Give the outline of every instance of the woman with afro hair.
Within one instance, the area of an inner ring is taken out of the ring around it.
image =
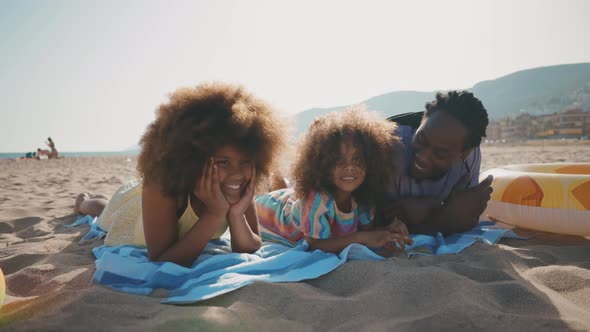
[[[209,83],[190,88],[180,89],[171,94],[169,101],[158,108],[155,121],[149,125],[140,142],[141,148],[137,168],[140,179],[123,184],[116,192],[109,202],[102,198],[92,198],[86,193],[80,194],[76,200],[75,211],[82,214],[100,215],[96,223],[107,232],[104,244],[112,246],[127,244],[147,247],[149,259],[153,261],[172,262],[190,267],[198,257],[209,240],[218,238],[229,228],[232,251],[250,253],[258,250],[261,244],[257,216],[253,200],[257,188],[262,188],[262,180],[268,177],[279,152],[284,145],[283,124],[277,117],[275,110],[240,86],[218,83]]]
[[[299,149],[293,169],[293,180],[294,188],[280,189],[255,198],[263,239],[291,244],[306,240],[310,250],[319,249],[328,252],[338,253],[351,243],[358,243],[375,248],[386,248],[390,249],[412,243],[404,224],[398,221],[385,228],[376,229],[373,222],[376,206],[380,205],[386,196],[386,191],[401,166],[401,144],[399,138],[393,134],[396,128],[395,124],[378,118],[357,105],[341,113],[333,113],[314,120]]]

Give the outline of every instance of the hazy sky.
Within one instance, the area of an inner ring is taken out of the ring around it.
[[[588,41],[590,1],[318,1],[56,1],[0,0],[0,152],[31,151],[43,146],[46,137],[51,136],[61,151],[100,151],[124,149],[136,143],[148,123],[153,120],[155,108],[176,88],[210,80],[223,80],[240,83],[289,114],[313,107],[329,107],[359,102],[370,97],[395,90],[429,90],[470,87],[480,81],[499,77],[518,70],[549,65],[590,61],[590,45]]]

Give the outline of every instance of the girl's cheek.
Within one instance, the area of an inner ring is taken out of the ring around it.
[[[248,180],[252,178],[254,167],[253,165],[249,165],[248,167],[245,167],[244,172],[244,177]]]
[[[219,181],[222,182],[224,181],[227,175],[227,173],[224,167],[218,167],[218,171]]]

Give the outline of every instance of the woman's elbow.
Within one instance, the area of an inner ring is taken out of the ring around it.
[[[248,253],[254,253],[260,249],[262,245],[262,240],[259,238],[261,237],[255,237],[251,247]]]
[[[181,265],[186,265],[172,260],[163,253],[159,252],[157,252],[148,248],[147,251],[147,255],[150,262],[157,263],[172,262]]]
[[[239,247],[234,249],[235,252],[252,254],[253,253],[254,253],[260,249],[262,245],[262,241],[259,237],[255,237],[248,245],[244,245],[240,246]]]
[[[151,250],[150,251],[148,247],[147,251],[147,255],[150,262],[160,262],[160,253],[156,253],[155,251]]]
[[[148,258],[150,262],[157,263],[172,263],[189,268],[191,267],[193,262],[188,260],[178,260],[170,259],[161,255],[158,256],[153,254],[149,254],[149,251],[148,253]]]
[[[148,258],[150,262],[154,263],[158,263],[171,262],[171,261],[169,258],[163,257],[165,255],[153,253],[149,251],[148,252]],[[179,264],[182,265],[184,264]]]

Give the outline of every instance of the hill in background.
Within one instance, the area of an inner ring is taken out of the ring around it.
[[[520,71],[492,80],[481,82],[466,90],[473,92],[484,104],[492,120],[521,113],[527,113],[536,115],[553,113],[569,107],[578,107],[590,111],[590,63],[580,63],[536,68]],[[436,92],[397,91],[373,97],[360,103],[367,105],[369,110],[376,111],[386,117],[397,114],[423,110],[426,102],[433,100]],[[296,133],[300,134],[305,132],[315,117],[335,111],[343,110],[346,106],[327,108],[315,108],[306,110],[296,115]]]

